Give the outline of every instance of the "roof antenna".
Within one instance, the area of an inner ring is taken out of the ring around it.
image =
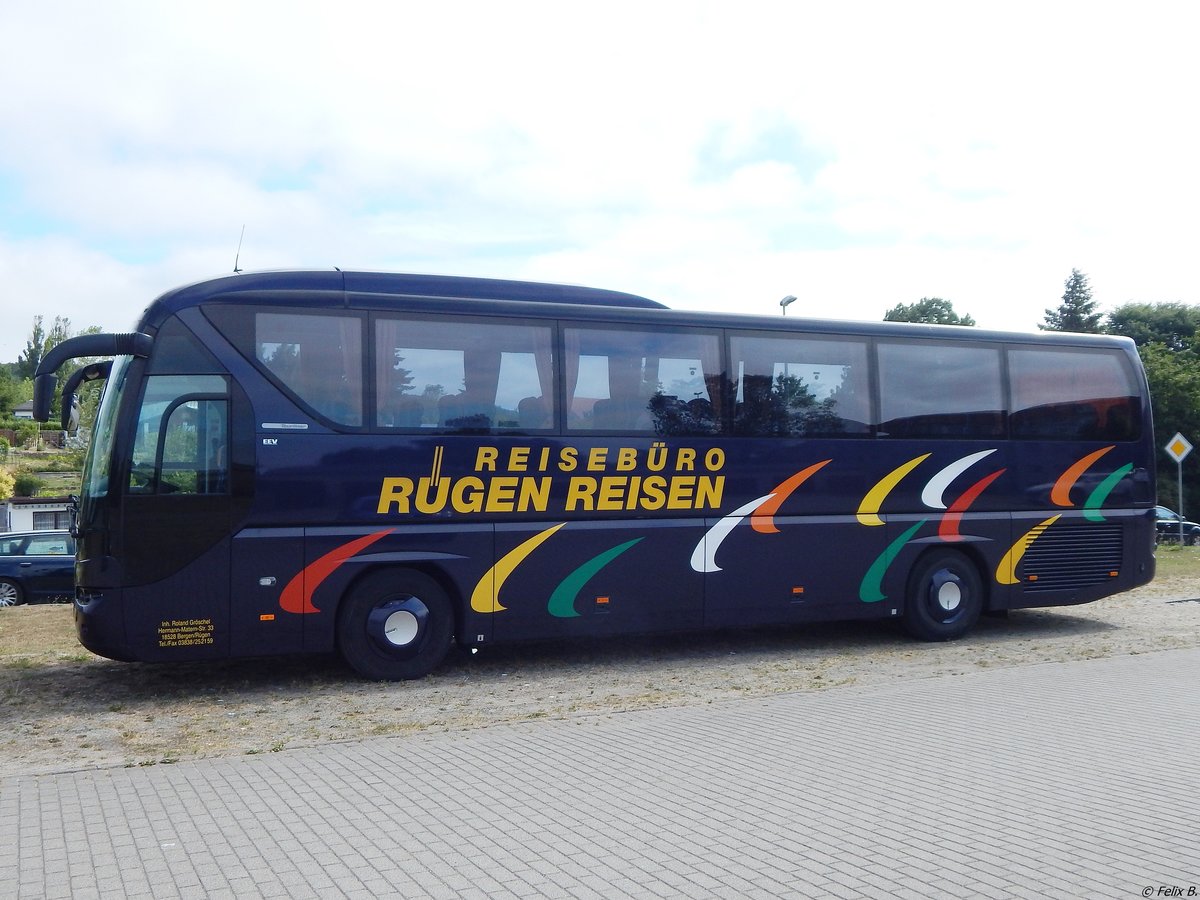
[[[245,230],[245,224],[243,224],[237,250],[235,254],[235,262],[233,270],[234,274],[240,274],[242,271],[238,264],[240,257],[240,251]]]

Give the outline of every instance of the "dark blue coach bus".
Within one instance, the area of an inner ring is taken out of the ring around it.
[[[1155,498],[1151,414],[1144,375],[1131,341],[1102,335],[1008,334],[962,328],[682,312],[632,295],[583,288],[479,279],[330,271],[235,275],[176,289],[151,302],[132,334],[84,335],[54,347],[37,370],[37,415],[47,419],[58,367],[72,357],[112,357],[81,369],[62,387],[68,411],[81,378],[106,378],[78,507],[75,619],[84,646],[119,660],[179,660],[337,650],[363,677],[413,679],[434,670],[454,642],[473,649],[500,642],[843,619],[895,618],[920,640],[956,639],[984,612],[1089,602],[1146,583],[1154,573]]]

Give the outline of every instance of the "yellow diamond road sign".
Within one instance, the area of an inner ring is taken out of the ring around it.
[[[1181,463],[1184,459],[1193,449],[1193,445],[1184,437],[1180,433],[1176,433],[1168,443],[1165,449],[1177,463]]]

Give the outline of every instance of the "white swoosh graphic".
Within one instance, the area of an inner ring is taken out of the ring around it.
[[[948,505],[944,502],[943,493],[956,478],[976,463],[996,451],[994,448],[964,457],[945,467],[929,481],[922,492],[921,499],[926,506],[936,509],[946,509]]]
[[[745,504],[724,517],[708,531],[696,546],[691,557],[691,566],[696,572],[707,573],[722,571],[720,567],[716,565],[715,558],[716,553],[721,544],[737,524],[758,507],[776,495],[772,493]]]

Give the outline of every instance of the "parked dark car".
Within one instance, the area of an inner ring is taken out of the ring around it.
[[[1192,547],[1200,538],[1200,524],[1182,519],[1178,514],[1166,507],[1158,506],[1156,510],[1157,522],[1157,536],[1159,541],[1179,541],[1181,533],[1181,522],[1183,543]]]
[[[27,602],[61,600],[71,600],[74,595],[74,567],[75,541],[67,531],[36,531],[21,533],[0,533],[0,607],[13,606]]]

